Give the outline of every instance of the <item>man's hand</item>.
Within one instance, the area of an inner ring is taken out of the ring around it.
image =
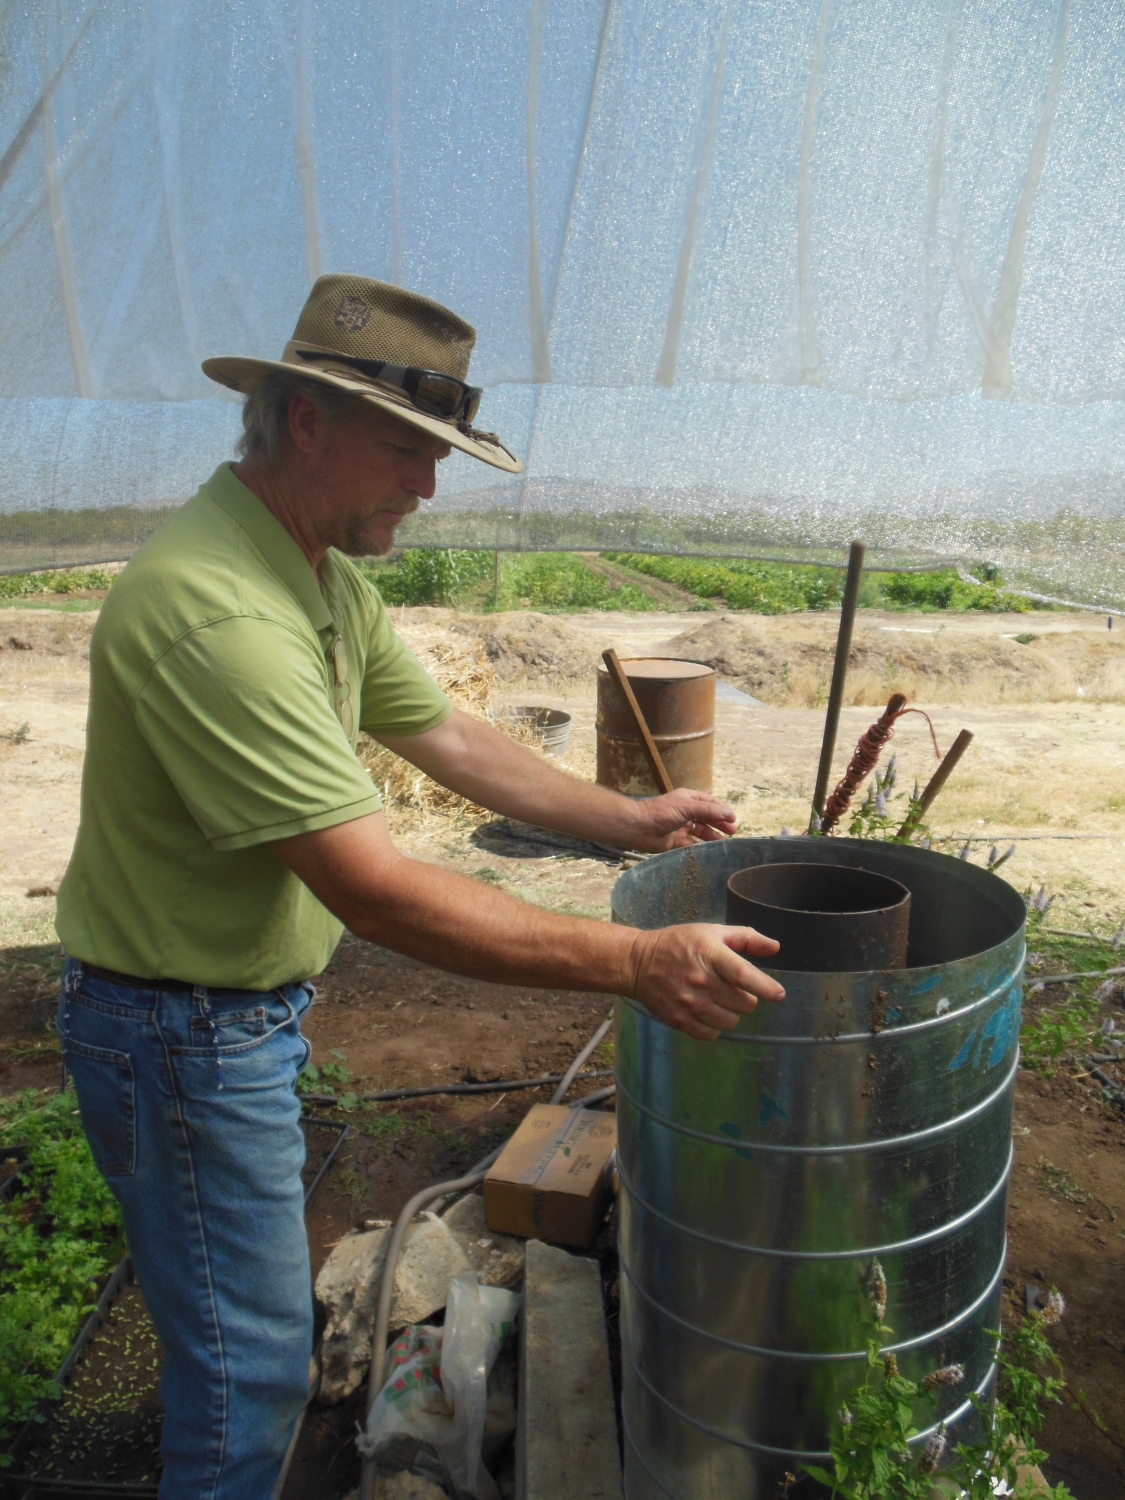
[[[692,924],[636,933],[634,941],[634,997],[662,1022],[694,1038],[709,1041],[737,1025],[741,1017],[753,1011],[759,999],[777,1003],[786,997],[783,987],[739,955],[767,958],[778,952],[779,944],[750,928]]]
[[[731,807],[709,794],[683,788],[661,796],[647,799],[634,804],[638,818],[633,847],[642,852],[659,852],[692,844],[697,840],[709,841],[732,835],[736,827],[735,817]]]
[[[769,957],[779,946],[751,929],[702,924],[642,932],[622,925],[555,914],[526,904],[483,883],[401,855],[391,842],[382,812],[271,844],[274,854],[357,936],[454,973],[503,983],[632,995],[663,1022],[698,1039],[713,1039],[753,1009],[757,999],[780,1000],[785,991],[741,956]]]
[[[622,848],[656,852],[734,833],[736,823],[731,808],[708,794],[681,788],[663,796],[637,801],[600,786],[578,780],[533,751],[455,708],[447,720],[435,728],[410,737],[380,736],[382,743],[444,786],[504,816]]]

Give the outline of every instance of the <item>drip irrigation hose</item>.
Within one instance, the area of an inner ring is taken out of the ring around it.
[[[537,1078],[514,1080],[478,1082],[403,1088],[366,1093],[356,1096],[357,1103],[382,1102],[432,1096],[497,1093],[536,1088],[559,1083],[565,1075],[545,1075]],[[334,1104],[339,1103],[337,1095],[305,1093],[300,1096],[305,1103]],[[611,1076],[612,1069],[590,1071],[580,1077],[582,1081]]]
[[[500,1144],[462,1178],[424,1188],[408,1202],[400,1214],[394,1228],[384,1261],[372,1343],[364,1417],[368,1415],[383,1385],[391,1307],[398,1264],[407,1232],[416,1214],[435,1200],[473,1189],[482,1182],[489,1168],[502,1152],[505,1142]],[[614,1020],[612,1011],[576,1057],[560,1080],[551,1102],[558,1103],[578,1074],[578,1070],[604,1037]],[[373,1500],[376,1471],[373,1457],[363,1455],[359,1500]],[[592,1103],[595,1096],[587,1096],[580,1104]],[[599,1098],[608,1095],[605,1090],[596,1092]]]

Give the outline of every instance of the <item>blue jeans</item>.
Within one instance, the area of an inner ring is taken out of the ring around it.
[[[93,1158],[121,1206],[137,1277],[164,1349],[161,1500],[268,1500],[308,1388],[313,1312],[301,1175],[305,1153],[294,1081],[311,1053],[298,1024],[316,992],[302,983],[266,993],[215,990],[163,991],[122,986],[89,974],[78,960],[68,960],[61,986],[58,1025]]]

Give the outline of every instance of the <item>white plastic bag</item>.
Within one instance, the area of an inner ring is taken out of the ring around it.
[[[402,1468],[414,1463],[420,1443],[435,1449],[454,1493],[480,1500],[500,1500],[497,1488],[481,1459],[488,1402],[488,1376],[498,1352],[516,1316],[521,1299],[518,1293],[481,1286],[471,1271],[452,1279],[444,1329],[421,1324],[406,1329],[388,1352],[389,1367],[385,1383],[372,1406],[365,1431],[356,1442],[362,1455],[375,1457],[383,1467]]]

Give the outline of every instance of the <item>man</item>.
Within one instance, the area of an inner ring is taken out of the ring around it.
[[[575,779],[451,706],[394,634],[379,597],[345,556],[387,552],[399,521],[435,492],[435,466],[454,447],[509,473],[521,468],[495,437],[472,427],[481,392],[465,384],[475,331],[451,312],[401,289],[353,277],[321,277],[280,360],[210,359],[204,371],[245,395],[242,462],[219,470],[134,556],[107,599],[92,640],[90,705],[79,836],[59,897],[58,931],[67,953],[58,1026],[94,1157],[120,1202],[137,1273],[165,1351],[162,1500],[267,1500],[307,1388],[312,1313],[300,1176],[304,1153],[294,1081],[310,1055],[299,1024],[342,929],[464,976],[633,996],[664,1022],[704,1040],[782,990],[743,956],[768,956],[777,946],[747,929],[694,925],[649,932],[550,914],[399,853],[390,842],[378,795],[353,753],[361,728],[455,791],[508,816],[641,850],[659,850],[733,831],[730,808],[690,790],[638,803]]]

